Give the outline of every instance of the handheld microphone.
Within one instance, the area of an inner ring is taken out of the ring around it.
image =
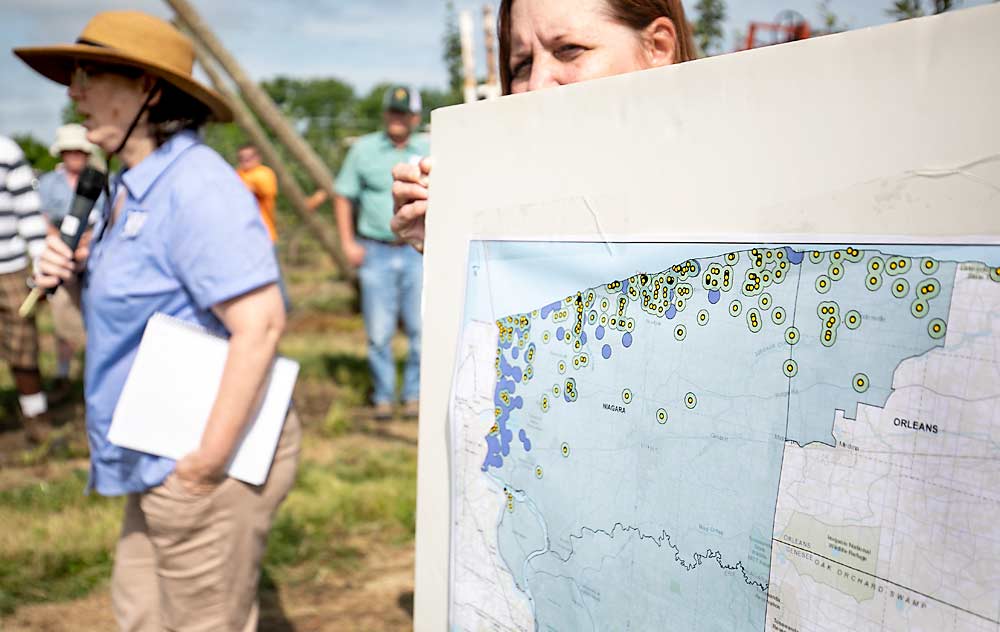
[[[91,212],[104,187],[105,181],[104,173],[88,165],[79,175],[76,190],[69,211],[60,224],[59,230],[62,241],[74,253],[80,241],[88,226],[88,220]],[[19,310],[19,315],[23,318],[30,316],[37,302],[43,293],[51,295],[57,289],[58,285],[46,290],[35,286]]]

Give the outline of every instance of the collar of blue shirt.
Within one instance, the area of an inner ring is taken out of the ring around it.
[[[141,201],[163,173],[183,154],[191,148],[201,143],[197,134],[189,129],[175,134],[137,165],[123,173],[121,179],[133,199]]]

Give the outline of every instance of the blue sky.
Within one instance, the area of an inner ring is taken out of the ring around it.
[[[281,75],[304,77],[332,76],[345,80],[362,92],[381,81],[406,81],[422,86],[443,87],[446,82],[440,47],[445,18],[445,0],[211,0],[191,0],[223,42],[256,80]],[[100,10],[134,8],[169,18],[171,14],[165,2],[152,0],[3,0],[0,24],[0,47],[8,51],[14,46],[72,42],[90,17]],[[60,111],[66,102],[65,89],[37,76],[8,52],[0,55],[0,73],[5,85],[0,94],[0,134],[30,132],[48,142],[60,120]],[[770,21],[783,9],[796,9],[814,23],[819,21],[818,0],[728,0],[729,16],[726,27],[727,47],[732,47],[735,32],[743,31],[751,20]],[[892,0],[831,0],[830,6],[852,29],[889,22],[884,10]],[[456,0],[457,7],[473,9],[478,18],[481,1]],[[961,6],[983,5],[990,0],[963,0]],[[688,0],[685,5],[692,8],[695,0]],[[478,33],[477,46],[481,47],[482,36]]]

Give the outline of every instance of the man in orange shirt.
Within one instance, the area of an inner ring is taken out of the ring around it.
[[[245,144],[237,150],[237,173],[247,187],[253,194],[257,201],[263,221],[269,233],[272,243],[276,244],[277,240],[276,219],[276,200],[278,192],[277,178],[273,170],[262,164],[258,149],[252,144]],[[290,303],[285,285],[282,277],[279,273],[279,288],[285,303],[286,310],[290,309]],[[275,253],[277,258],[277,248]]]
[[[275,205],[278,192],[277,180],[274,171],[261,163],[261,158],[257,148],[251,144],[245,144],[239,148],[237,155],[238,165],[237,172],[244,183],[254,195],[258,203],[264,223],[268,230],[273,243],[277,241],[277,234],[275,216]]]

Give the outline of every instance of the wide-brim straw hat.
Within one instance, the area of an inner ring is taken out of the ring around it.
[[[13,52],[38,73],[63,85],[70,84],[75,65],[79,62],[103,63],[137,68],[165,81],[208,107],[214,119],[221,122],[232,121],[232,112],[225,99],[213,90],[195,80],[192,74],[195,56],[194,47],[190,39],[166,21],[139,11],[109,11],[100,13],[92,18],[74,44],[16,48]]]

